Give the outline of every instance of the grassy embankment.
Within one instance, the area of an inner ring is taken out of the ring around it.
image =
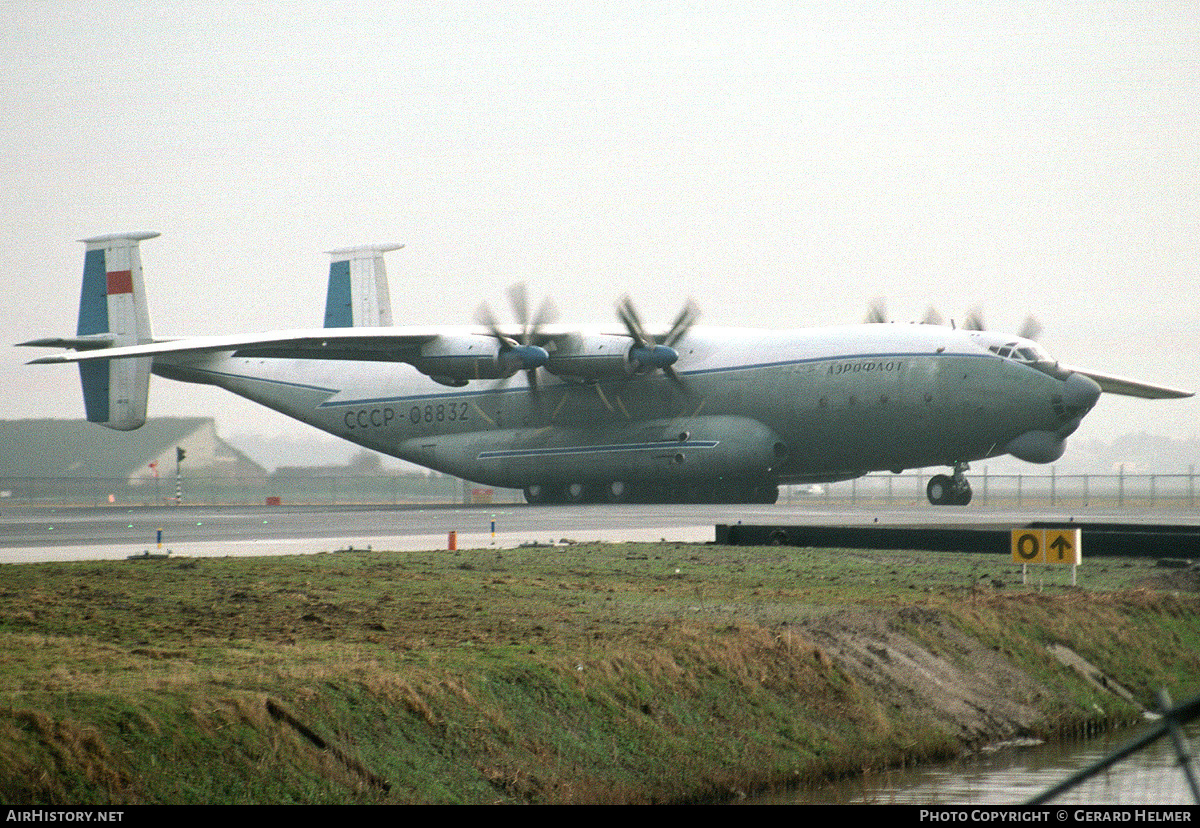
[[[1132,718],[1135,709],[1089,684],[1045,654],[1046,642],[1064,642],[1148,702],[1159,685],[1181,698],[1200,689],[1200,602],[1196,593],[1137,587],[1156,574],[1147,561],[1092,561],[1081,570],[1082,589],[1022,587],[1018,570],[1002,556],[705,546],[620,544],[503,550],[345,553],[298,557],[191,559],[0,566],[0,796],[6,803],[274,802],[654,802],[714,799],[766,785],[809,781],[958,753],[968,738],[910,699],[847,669],[821,642],[840,614],[876,617],[972,675],[971,658],[946,636],[964,634],[1027,674],[1037,690],[1012,690],[1039,712],[1034,731],[1049,735]],[[1066,574],[1035,571],[1033,577],[1063,583]]]

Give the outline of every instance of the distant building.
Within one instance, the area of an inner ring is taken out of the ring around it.
[[[329,464],[317,466],[279,466],[272,475],[273,478],[282,479],[345,477],[351,476],[362,477],[391,477],[414,476],[427,477],[431,474],[426,470],[414,466],[415,472],[395,469],[387,469],[383,467],[380,455],[372,451],[363,450],[343,464]]]
[[[174,477],[177,447],[185,451],[183,466],[186,475],[240,481],[248,484],[265,482],[266,470],[216,435],[214,419],[208,418],[157,418],[148,420],[141,428],[127,432],[114,431],[83,420],[20,420],[0,421],[0,478],[103,478],[135,486],[154,482],[156,475],[167,480]]]

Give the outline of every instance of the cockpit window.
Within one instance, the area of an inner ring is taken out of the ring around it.
[[[1009,343],[1002,346],[989,346],[989,350],[1003,358],[1008,358],[1020,362],[1033,364],[1034,363],[1051,361],[1049,355],[1039,346],[1035,344],[1023,345],[1016,343]]]

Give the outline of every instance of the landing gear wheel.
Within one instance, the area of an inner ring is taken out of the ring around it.
[[[523,491],[525,500],[529,504],[543,504],[549,502],[549,496],[550,492],[547,486],[535,484],[524,488]]]
[[[970,504],[972,497],[972,490],[968,481],[964,479],[956,481],[952,476],[938,474],[932,477],[927,486],[927,496],[930,502],[935,505],[953,505],[964,506]]]
[[[938,505],[950,505],[954,502],[953,497],[954,488],[952,478],[946,475],[940,474],[932,476],[927,486],[927,496],[931,504]]]
[[[604,491],[605,499],[610,503],[621,503],[629,501],[632,493],[630,484],[622,481],[612,481],[604,487]]]
[[[589,501],[591,492],[587,485],[579,482],[570,483],[563,487],[562,495],[563,502],[574,504],[584,503]]]
[[[952,505],[966,506],[971,502],[972,496],[972,490],[968,482],[964,480],[961,486],[955,491],[955,498]]]

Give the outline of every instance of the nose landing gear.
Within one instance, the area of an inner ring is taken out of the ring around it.
[[[951,505],[964,506],[969,504],[972,498],[972,489],[964,474],[969,466],[964,462],[954,463],[954,470],[951,476],[939,474],[932,477],[927,486],[927,496],[930,502],[935,505]]]

